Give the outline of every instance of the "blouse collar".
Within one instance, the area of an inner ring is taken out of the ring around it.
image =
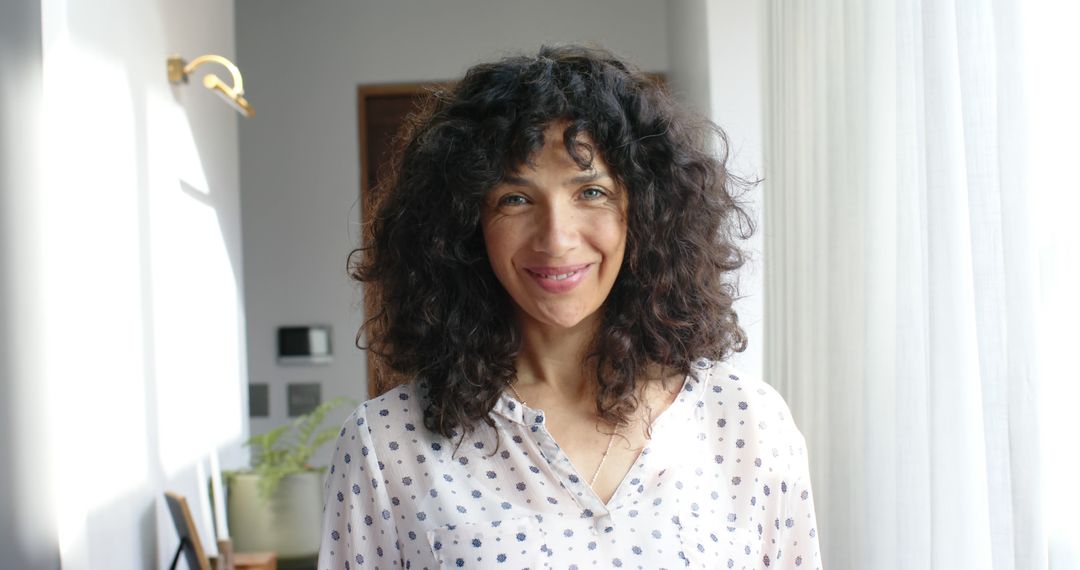
[[[692,364],[690,373],[686,375],[679,395],[671,405],[693,409],[697,407],[704,394],[705,379],[709,370],[716,364],[706,359],[699,359]],[[544,422],[543,411],[526,406],[504,390],[492,409],[493,413],[500,415],[513,422],[527,427]]]

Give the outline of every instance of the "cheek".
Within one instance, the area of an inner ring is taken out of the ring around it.
[[[594,234],[597,245],[608,254],[620,257],[624,254],[628,230],[625,216],[616,213],[612,213],[604,218],[595,220],[593,224]]]
[[[490,264],[501,281],[506,273],[511,271],[511,260],[515,246],[513,242],[515,233],[509,230],[506,224],[485,225],[482,229],[485,247]]]

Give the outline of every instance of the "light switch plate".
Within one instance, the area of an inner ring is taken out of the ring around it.
[[[249,386],[249,417],[269,417],[269,393],[268,384],[264,383],[251,383]]]
[[[308,413],[320,404],[321,400],[321,384],[317,383],[288,383],[287,388],[288,417],[296,417]]]

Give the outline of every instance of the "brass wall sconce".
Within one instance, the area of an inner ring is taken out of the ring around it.
[[[190,75],[195,69],[205,63],[217,63],[225,67],[231,75],[233,84],[229,86],[216,75],[208,72],[203,78],[203,85],[220,96],[236,110],[244,116],[250,118],[256,113],[244,96],[243,81],[238,67],[225,57],[217,55],[202,55],[189,62],[185,62],[180,56],[172,56],[167,60],[168,78],[173,84],[187,83]]]

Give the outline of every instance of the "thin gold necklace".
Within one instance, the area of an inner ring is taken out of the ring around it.
[[[609,438],[607,445],[600,462],[593,474],[589,484],[590,488],[593,486],[609,454],[615,436],[618,431],[618,426],[616,425],[614,430]],[[520,394],[513,384],[508,384],[509,386],[523,406],[527,405],[526,401]]]

